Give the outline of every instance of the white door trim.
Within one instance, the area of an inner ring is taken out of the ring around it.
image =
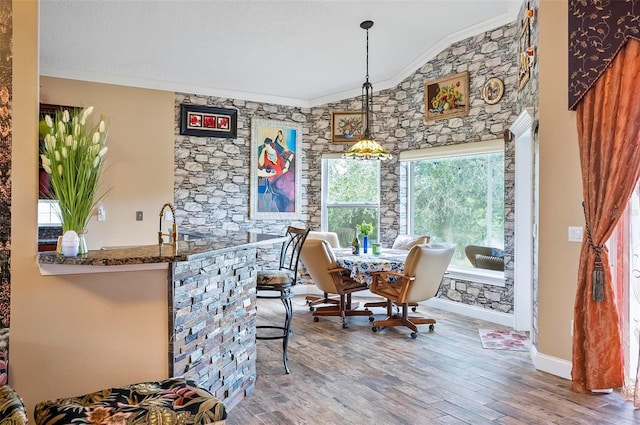
[[[514,123],[510,127],[510,131],[515,135],[515,180],[514,267],[514,329],[520,331],[528,331],[532,329],[533,302],[532,298],[533,288],[533,225],[534,221],[533,214],[533,180],[534,182],[532,131],[532,113],[525,109],[520,114]]]

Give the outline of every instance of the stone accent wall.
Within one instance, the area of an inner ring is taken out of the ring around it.
[[[452,44],[396,87],[374,93],[374,136],[395,155],[393,159],[381,163],[381,243],[389,246],[398,234],[407,230],[406,198],[399,195],[406,192],[406,174],[397,158],[399,151],[503,138],[503,132],[517,119],[517,27],[514,22]],[[267,220],[256,221],[248,219],[249,205],[250,125],[252,118],[284,120],[301,124],[303,128],[302,147],[302,181],[303,217],[299,224],[321,229],[321,168],[323,154],[343,152],[347,145],[330,143],[330,111],[335,110],[357,110],[361,107],[359,97],[312,108],[300,108],[178,93],[176,97],[176,138],[175,201],[179,226],[209,233],[217,229],[245,231],[254,230],[282,234],[289,223]],[[450,290],[450,283],[446,278],[440,297],[505,312],[513,312],[513,265],[514,147],[512,143],[505,146],[505,274],[507,283],[505,288],[460,281]],[[470,112],[468,116],[428,122],[424,121],[424,82],[461,71],[470,72]],[[181,102],[238,109],[238,136],[235,140],[179,136],[179,111]],[[485,82],[491,77],[500,77],[506,87],[501,102],[489,106],[482,100],[481,89]],[[272,250],[270,254],[261,252],[259,257],[268,260],[278,256]]]
[[[0,0],[0,26],[4,30],[0,32],[0,345],[1,359],[6,361],[8,354],[10,315],[10,293],[11,271],[10,267],[11,247],[11,169],[12,147],[12,49],[12,0]],[[5,384],[7,379],[7,375],[0,375],[0,385]]]
[[[306,201],[308,183],[306,158],[308,150],[308,131],[311,109],[298,108],[191,94],[177,93],[175,111],[176,134],[175,151],[174,203],[177,210],[176,217],[179,228],[193,230],[209,234],[225,234],[230,231],[254,231],[264,233],[283,235],[289,225],[303,227],[307,226]],[[302,209],[303,219],[294,223],[275,220],[249,220],[249,213],[251,132],[251,120],[255,118],[292,122],[302,125],[302,149],[298,154],[302,156]],[[180,107],[182,103],[238,109],[237,134],[236,139],[208,138],[180,135]],[[262,262],[274,261],[279,255],[279,248],[260,249]]]
[[[246,248],[221,254],[213,254],[192,261],[173,263],[169,301],[170,305],[169,322],[169,358],[171,376],[184,376],[195,381],[218,397],[230,409],[254,388],[256,375],[255,317],[256,313],[255,266],[256,248]]]

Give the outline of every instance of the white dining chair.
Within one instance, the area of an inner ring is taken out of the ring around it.
[[[377,320],[373,322],[372,332],[376,332],[382,328],[393,326],[405,326],[412,330],[411,337],[415,339],[418,334],[417,324],[429,324],[429,330],[432,331],[436,322],[434,319],[408,316],[409,304],[424,301],[436,296],[441,284],[442,279],[449,265],[455,250],[455,244],[426,244],[413,246],[410,251],[405,264],[404,273],[388,272],[382,272],[374,274],[374,278],[370,289],[372,293],[385,297],[387,305],[387,317],[383,320]],[[393,309],[394,305],[401,306],[401,313],[394,313]]]

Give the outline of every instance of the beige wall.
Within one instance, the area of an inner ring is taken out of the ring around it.
[[[107,220],[99,223],[94,215],[90,221],[86,238],[89,249],[98,249],[103,246],[147,244],[157,243],[158,217],[161,206],[166,202],[173,201],[174,141],[174,93],[113,85],[45,77],[40,78],[40,98],[42,102],[72,106],[95,106],[94,120],[103,115],[111,122],[107,142],[109,149],[105,172],[100,189],[109,191],[103,199]],[[135,211],[144,211],[144,221],[135,221]]]
[[[66,276],[41,276],[36,264],[37,146],[38,94],[38,14],[36,2],[13,0],[13,78],[12,231],[11,274],[10,383],[25,400],[31,418],[35,403],[49,398],[77,395],[107,387],[137,381],[166,378],[168,374],[167,331],[167,279],[165,271],[155,271]],[[77,104],[93,104],[112,119],[112,125],[109,139],[111,168],[108,173],[106,184],[114,187],[105,201],[107,221],[103,223],[91,222],[88,237],[90,247],[113,244],[155,243],[157,228],[157,214],[162,203],[173,198],[173,93],[168,93],[43,78],[43,101]],[[145,211],[145,222],[135,222],[135,210]]]
[[[568,226],[585,226],[581,205],[582,193],[575,113],[567,110],[568,52],[567,39],[567,0],[541,0],[538,23],[540,27],[539,63],[540,123],[539,131],[540,173],[539,273],[539,341],[538,352],[565,360],[571,360],[571,324],[576,286],[580,243],[567,241]]]
[[[173,93],[48,78],[38,79],[37,53],[37,2],[14,1],[14,56],[12,206],[12,302],[10,382],[24,398],[30,411],[37,401],[55,397],[75,395],[101,388],[139,380],[163,378],[167,374],[166,307],[166,278],[162,271],[59,277],[41,277],[36,265],[37,134],[38,84],[42,85],[42,102],[81,105],[93,104],[112,121],[109,139],[111,167],[105,176],[105,187],[114,187],[105,200],[107,222],[90,222],[88,237],[89,247],[154,243],[159,206],[173,197]],[[567,360],[571,358],[570,323],[572,316],[580,244],[567,242],[567,225],[583,225],[575,114],[567,111],[566,87],[567,61],[567,1],[542,0],[538,22],[540,26],[540,148],[539,353]],[[135,210],[144,210],[145,221],[135,222]]]

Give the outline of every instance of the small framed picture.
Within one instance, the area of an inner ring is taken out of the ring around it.
[[[488,79],[484,85],[482,91],[482,95],[483,99],[486,103],[491,105],[499,102],[502,97],[504,93],[504,85],[501,79],[496,77]]]
[[[237,135],[237,110],[197,105],[181,104],[180,134],[193,136],[206,137],[235,138]]]
[[[333,111],[331,114],[331,122],[330,126],[331,130],[331,143],[354,143],[359,141],[362,135],[363,130],[362,125],[362,111]]]
[[[424,86],[425,106],[425,120],[427,121],[468,115],[469,111],[469,74],[466,70],[465,72],[449,75],[432,81],[426,82]]]

